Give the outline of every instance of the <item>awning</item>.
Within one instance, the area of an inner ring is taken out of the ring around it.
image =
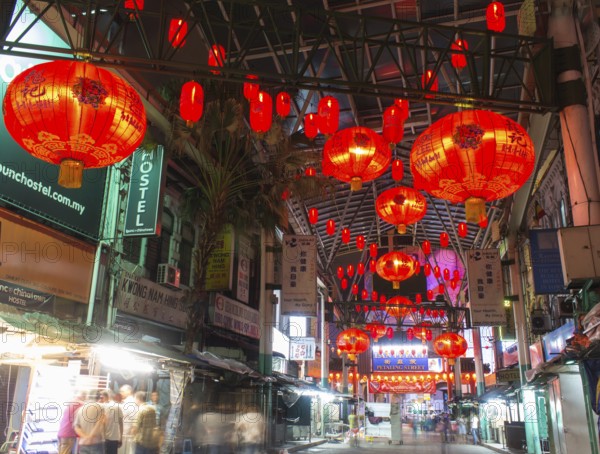
[[[509,400],[512,395],[513,395],[516,388],[511,385],[500,385],[489,389],[485,393],[480,396],[478,396],[478,400],[482,402],[488,401],[493,399],[500,400]]]

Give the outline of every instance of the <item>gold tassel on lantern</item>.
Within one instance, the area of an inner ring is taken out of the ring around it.
[[[465,200],[466,222],[479,223],[482,219],[486,218],[486,214],[485,199],[475,197],[471,197]]]
[[[72,159],[64,159],[60,164],[59,170],[58,183],[61,186],[65,188],[71,188],[76,189],[81,188],[83,175],[84,162]]]

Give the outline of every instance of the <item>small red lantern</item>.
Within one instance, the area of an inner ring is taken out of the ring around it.
[[[368,331],[370,331],[371,335],[373,338],[375,342],[386,334],[387,328],[383,324],[375,322],[376,323],[369,323],[366,327]]]
[[[462,39],[457,39],[451,46],[451,63],[453,67],[457,69],[461,69],[465,67],[467,63],[466,60],[465,50],[467,50],[468,46],[466,41]]]
[[[370,259],[369,262],[369,269],[371,273],[377,272],[376,271],[376,260],[374,259]]]
[[[448,247],[449,243],[449,237],[448,233],[444,232],[441,232],[440,235],[440,245],[445,248]]]
[[[371,297],[372,301],[377,301],[378,297],[378,292],[374,290],[371,293]]]
[[[400,282],[409,278],[414,274],[416,268],[414,259],[408,255],[398,251],[393,251],[384,255],[377,260],[376,271],[379,276],[384,279],[392,282],[394,289],[398,289],[400,285]]]
[[[363,250],[365,246],[365,237],[362,235],[358,235],[356,238],[356,243],[357,247],[359,250]]]
[[[354,272],[355,270],[353,265],[352,264],[348,264],[346,270],[348,277],[352,278],[354,276]]]
[[[243,93],[245,98],[249,101],[253,101],[258,95],[260,88],[259,84],[250,81],[255,81],[259,78],[255,75],[250,74],[245,77],[248,81],[243,83]]]
[[[365,352],[369,348],[370,344],[368,335],[361,330],[356,328],[350,328],[341,332],[336,339],[336,344],[339,350],[343,353],[351,354],[353,355]]]
[[[421,265],[420,262],[417,261],[416,264],[415,274],[417,275],[420,274],[421,269]]]
[[[187,22],[180,18],[171,19],[169,28],[168,37],[170,43],[173,48],[179,48],[185,45],[188,32],[188,26]]]
[[[309,177],[313,177],[316,176],[316,170],[314,167],[310,166],[305,169],[305,176]]]
[[[353,284],[352,287],[351,291],[352,295],[358,295],[359,289],[358,284]]]
[[[385,303],[387,299],[385,295],[380,295],[379,299],[380,303]]]
[[[428,263],[426,263],[423,268],[424,274],[426,277],[430,276],[431,272],[431,265]]]
[[[413,340],[415,336],[414,333],[414,329],[412,328],[408,328],[406,332],[407,338],[409,341]]]
[[[317,114],[313,113],[307,113],[304,118],[304,132],[306,137],[310,139],[314,139],[318,133],[318,118]]]
[[[341,279],[343,278],[345,274],[344,275],[344,270],[342,266],[338,266],[337,271],[337,276],[340,280]]]
[[[346,290],[348,286],[348,280],[346,278],[342,278],[341,283],[341,288],[344,290]]]
[[[267,93],[260,90],[256,97],[250,104],[250,126],[256,133],[261,134],[266,133],[271,128],[272,120],[272,97]]]
[[[350,234],[351,236],[350,229],[348,228],[343,228],[342,231],[342,241],[344,244],[348,244],[350,241]]]
[[[378,247],[376,243],[372,243],[369,245],[369,249],[370,257],[375,258],[377,257],[378,253]]]
[[[384,110],[383,119],[382,135],[387,142],[391,144],[397,144],[402,140],[404,133],[404,127],[401,110],[397,106],[393,105]]]
[[[432,92],[438,92],[439,83],[437,78],[432,70],[426,70],[422,76],[422,86],[423,90],[426,90]],[[425,98],[432,98],[432,95],[426,95]]]
[[[289,197],[290,193],[289,189],[287,188],[286,188],[282,191],[281,195],[281,199],[284,201],[287,201]]]
[[[409,115],[409,101],[404,99],[398,98],[394,99],[394,104],[400,109],[402,121],[406,121],[408,119]]]
[[[187,81],[182,87],[180,97],[180,116],[186,121],[186,125],[190,127],[202,117],[204,104],[204,92],[202,86],[198,83],[194,81]]]
[[[82,61],[53,61],[36,65],[18,74],[8,86],[3,102],[4,120],[8,132],[21,147],[35,157],[60,166],[58,180],[59,185],[68,188],[81,188],[84,168],[96,168],[109,166],[128,157],[142,142],[146,129],[146,113],[140,97],[135,90],[122,79],[110,71]]]
[[[276,97],[276,111],[278,115],[282,118],[284,118],[288,116],[290,112],[291,108],[291,100],[290,95],[286,92],[279,92]]]
[[[326,135],[332,135],[338,130],[339,122],[339,104],[336,98],[330,96],[320,99],[318,106],[318,114],[319,118],[318,122],[319,130]]]
[[[406,233],[406,226],[417,222],[423,218],[426,212],[427,204],[425,197],[418,191],[412,188],[402,186],[398,186],[386,190],[377,197],[375,206],[377,214],[385,221],[391,224],[396,225],[398,233],[402,234]]]
[[[208,60],[208,65],[212,67],[223,67],[225,60],[225,50],[223,46],[219,45],[213,45],[209,51]],[[220,71],[212,71],[210,72],[216,75],[220,74]]]
[[[394,331],[392,327],[388,327],[386,330],[386,335],[388,339],[393,339],[394,333]]]
[[[486,216],[479,220],[478,224],[480,228],[487,228],[488,224],[488,220],[487,216]]]
[[[365,266],[364,263],[360,262],[357,265],[357,271],[358,275],[364,275],[365,270]]]
[[[444,280],[446,280],[446,281],[450,280],[450,270],[448,268],[444,268],[443,272]]]
[[[420,293],[415,295],[415,300],[416,304],[421,304],[422,302],[422,296]]]
[[[392,179],[397,183],[401,182],[404,176],[403,162],[399,159],[397,159],[392,162]]]
[[[368,300],[369,296],[368,291],[365,289],[364,288],[361,292],[361,298],[363,301]]]
[[[422,242],[422,249],[424,254],[429,255],[431,252],[431,245],[430,241],[426,240]]]
[[[504,6],[501,2],[494,1],[489,4],[486,11],[486,18],[487,26],[488,30],[500,33],[504,31],[506,23],[506,20]]]
[[[458,235],[463,238],[467,236],[468,232],[468,228],[466,223],[462,222],[458,224]]]
[[[444,294],[445,290],[445,285],[443,284],[439,284],[438,287],[438,294]]]
[[[334,134],[325,144],[323,152],[323,160],[330,168],[331,175],[339,180],[350,183],[352,192],[361,189],[363,182],[372,180],[380,176],[385,172],[391,161],[391,150],[380,135],[368,128],[358,126],[341,130]]]
[[[450,286],[452,290],[455,290],[457,286],[457,280],[453,279],[451,279],[450,282]]]
[[[313,207],[314,208],[310,208],[308,212],[309,222],[314,225],[315,224],[318,222],[318,209]]]
[[[335,227],[336,229],[335,221],[331,219],[329,219],[326,224],[326,233],[331,236],[332,235],[335,233]]]
[[[448,359],[448,363],[452,365],[455,361],[455,358],[462,356],[466,353],[468,346],[466,340],[461,336],[455,333],[449,332],[439,335],[433,342],[433,350],[440,356]]]
[[[457,280],[460,280],[460,274],[459,270],[455,269],[453,272],[453,278]]]
[[[438,265],[435,265],[433,268],[433,273],[436,278],[439,278],[441,275],[440,269]]]
[[[434,293],[433,290],[429,289],[428,289],[426,293],[427,299],[429,301],[433,301],[434,297]]]

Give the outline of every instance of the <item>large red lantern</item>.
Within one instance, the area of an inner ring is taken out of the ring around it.
[[[306,137],[310,139],[314,139],[318,133],[318,115],[314,113],[307,113],[304,118],[304,132]],[[325,174],[325,169],[324,172]]]
[[[410,306],[414,306],[411,300],[405,297],[401,296],[394,296],[385,302],[385,310],[388,315],[397,319],[402,319],[407,316],[410,312]]]
[[[376,342],[385,335],[387,331],[387,327],[381,323],[375,322],[371,322],[373,323],[368,323],[366,326],[366,330],[369,331],[374,341]]]
[[[276,97],[276,111],[279,116],[283,118],[287,117],[289,115],[291,108],[291,99],[290,95],[286,92],[279,92]]]
[[[33,156],[48,162],[60,165],[58,184],[68,188],[81,188],[84,168],[106,167],[122,160],[129,156],[142,142],[146,129],[146,113],[140,97],[134,89],[114,73],[85,62],[77,61],[53,61],[28,68],[16,76],[7,88],[3,106],[6,128],[15,141]]]
[[[245,98],[249,101],[253,101],[257,97],[260,90],[259,84],[255,82],[259,79],[256,75],[250,74],[246,76],[247,81],[243,85],[243,93]]]
[[[336,98],[328,96],[321,99],[318,104],[319,130],[326,135],[332,135],[338,130],[339,122],[339,104]]]
[[[359,190],[362,186],[362,182],[375,179],[385,172],[391,161],[391,150],[380,135],[368,128],[358,126],[344,129],[334,134],[326,143],[323,151],[324,161],[330,165],[331,175],[339,180],[350,183],[352,191]]]
[[[494,1],[489,4],[486,11],[486,21],[488,30],[496,32],[502,32],[505,28],[506,20],[504,6],[501,2]]]
[[[452,43],[451,48],[451,63],[453,67],[457,69],[462,69],[467,65],[465,52],[468,48],[467,42],[462,39],[458,39]]]
[[[455,203],[465,203],[467,222],[479,222],[486,217],[485,202],[500,199],[512,194],[523,185],[532,173],[535,161],[534,145],[527,133],[519,124],[508,118],[490,111],[476,110],[468,110],[450,114],[439,120],[422,133],[414,143],[410,156],[411,172],[414,178],[414,186],[425,190],[436,197]]]
[[[408,187],[398,186],[389,189],[381,193],[376,200],[376,213],[385,221],[396,226],[398,233],[402,234],[406,233],[406,226],[417,222],[423,218],[426,212],[427,205],[425,197],[418,191]]]
[[[208,65],[212,67],[223,67],[225,60],[225,50],[223,46],[214,44],[211,48],[209,52],[208,59]],[[216,75],[220,74],[220,71],[212,71],[210,72]]]
[[[466,340],[461,336],[456,333],[450,332],[440,334],[433,342],[433,347],[435,352],[440,356],[448,359],[449,364],[454,364],[454,359],[461,356],[466,353],[468,346]]]
[[[180,98],[180,115],[185,120],[188,127],[190,127],[201,118],[203,113],[204,99],[204,94],[202,86],[198,83],[194,81],[188,81],[182,86]]]
[[[402,140],[404,133],[404,122],[400,108],[395,105],[391,105],[385,110],[383,116],[383,120],[382,135],[387,142],[391,144],[397,144]]]
[[[256,132],[260,134],[267,132],[270,128],[272,123],[272,111],[273,105],[271,96],[267,93],[260,90],[257,96],[250,104],[250,127]]]
[[[180,18],[173,18],[170,22],[168,34],[168,38],[170,43],[173,48],[179,48],[186,44],[186,38],[188,34],[188,25],[186,21]]]
[[[398,251],[392,251],[379,258],[376,265],[376,271],[379,276],[384,279],[392,282],[394,289],[398,289],[401,281],[403,281],[409,278],[415,273],[416,267],[415,260],[410,256]]]
[[[353,355],[365,352],[369,347],[370,343],[368,335],[360,329],[354,328],[350,328],[341,332],[337,337],[336,344],[340,352]]]

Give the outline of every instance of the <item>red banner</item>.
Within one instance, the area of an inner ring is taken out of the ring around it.
[[[369,393],[391,393],[396,394],[419,393],[430,393],[432,394],[436,392],[436,382],[432,380],[430,381],[424,381],[412,382],[404,381],[400,382],[394,381],[395,382],[385,381],[369,381]]]

